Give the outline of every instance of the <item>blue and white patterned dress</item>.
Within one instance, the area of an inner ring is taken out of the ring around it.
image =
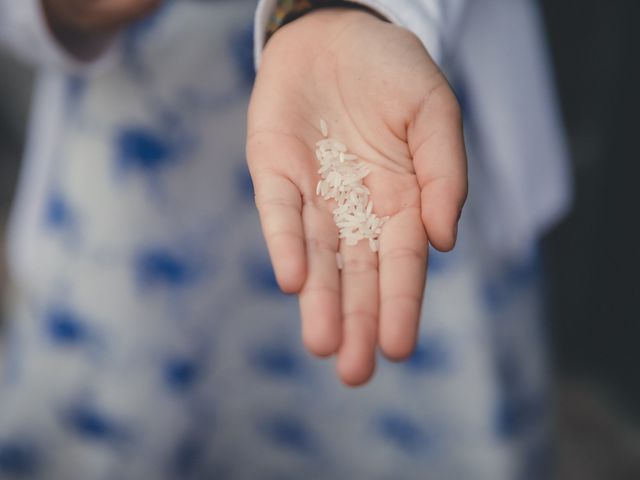
[[[336,378],[333,360],[315,360],[302,347],[296,299],[279,293],[261,234],[244,156],[245,114],[253,78],[252,25],[254,1],[176,2],[129,30],[121,43],[123,62],[101,77],[68,76],[65,101],[65,127],[56,146],[34,237],[33,261],[39,272],[14,286],[0,392],[0,479],[87,480],[242,479],[470,479],[479,480],[544,479],[549,462],[547,388],[540,290],[541,272],[536,252],[499,261],[480,236],[472,197],[462,219],[459,245],[451,255],[432,253],[418,349],[408,362],[395,365],[380,358],[377,376],[364,389],[348,390]]]

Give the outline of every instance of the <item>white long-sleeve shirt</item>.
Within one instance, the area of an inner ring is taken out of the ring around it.
[[[527,0],[420,0],[357,0],[413,32],[423,41],[433,58],[462,81],[467,93],[466,100],[474,121],[470,136],[475,138],[476,154],[471,156],[470,172],[472,176],[471,192],[487,237],[497,253],[514,254],[528,249],[538,236],[564,213],[571,199],[565,146],[548,69],[539,17],[533,3]],[[40,216],[47,184],[53,165],[52,145],[65,123],[62,105],[65,75],[75,70],[98,75],[103,69],[118,68],[118,42],[97,62],[89,67],[78,64],[58,46],[49,32],[38,0],[0,0],[0,40],[14,48],[19,55],[41,67],[34,99],[26,157],[10,229],[9,257],[14,276],[18,281],[37,273],[38,267],[31,259],[35,248],[32,239]],[[256,17],[256,58],[259,59],[266,23],[276,0],[261,0],[258,6]]]
[[[36,81],[29,124],[25,155],[13,210],[10,221],[8,249],[9,265],[15,281],[22,282],[37,271],[37,266],[28,260],[35,247],[32,240],[44,199],[51,168],[51,150],[56,138],[63,127],[62,114],[62,107],[64,72],[79,67],[74,61],[57,43],[48,29],[42,8],[39,0],[0,0],[0,42],[9,47],[18,57],[38,67],[39,71]]]
[[[431,56],[437,61],[443,58],[443,51],[449,43],[449,39],[454,36],[468,0],[352,0],[352,3],[360,4],[380,13],[384,17],[391,21],[408,29],[418,36],[427,48]],[[255,41],[256,63],[259,63],[260,54],[264,42],[266,25],[279,0],[260,0],[256,12],[256,30]]]
[[[0,0],[0,43],[6,46],[20,58],[38,69],[32,102],[32,110],[29,122],[25,155],[13,210],[10,220],[8,248],[9,265],[14,281],[23,282],[38,272],[38,266],[32,260],[34,250],[38,247],[34,244],[35,232],[45,200],[45,196],[53,165],[53,145],[65,125],[62,105],[66,75],[73,72],[89,75],[98,73],[108,65],[117,63],[118,48],[117,43],[100,58],[90,65],[78,62],[59,45],[48,27],[42,6],[41,0]]]

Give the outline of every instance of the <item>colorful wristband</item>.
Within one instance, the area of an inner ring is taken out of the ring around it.
[[[268,40],[278,29],[311,11],[323,8],[349,8],[362,10],[372,14],[381,19],[386,21],[386,19],[377,12],[361,4],[349,1],[329,0],[279,0],[275,9],[268,23],[266,33],[266,40]]]

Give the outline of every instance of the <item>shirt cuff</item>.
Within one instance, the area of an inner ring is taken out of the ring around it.
[[[424,7],[416,5],[417,2],[409,0],[349,0],[353,3],[359,4],[377,12],[392,23],[405,28],[419,37],[433,59],[438,63],[442,54],[442,44],[439,34],[439,24],[441,19],[437,16],[438,8],[431,13],[427,12]],[[254,30],[254,60],[257,69],[259,67],[267,33],[267,26],[271,17],[277,6],[279,0],[260,0],[256,10]]]

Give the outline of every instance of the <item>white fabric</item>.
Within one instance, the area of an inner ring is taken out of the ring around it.
[[[473,106],[484,157],[482,169],[485,175],[472,184],[472,195],[477,195],[485,231],[496,251],[512,254],[527,250],[540,234],[566,211],[571,196],[564,143],[546,63],[537,13],[529,1],[480,0],[466,1],[357,0],[418,34],[435,60],[443,64],[449,57],[466,76],[466,85],[473,98]],[[76,62],[57,46],[49,33],[37,0],[0,0],[0,39],[16,49],[20,55],[44,67],[38,82],[25,165],[10,231],[9,254],[14,276],[18,281],[39,269],[32,260],[33,246],[29,240],[35,230],[48,173],[52,167],[53,157],[50,153],[60,125],[64,124],[60,105],[64,87],[63,73],[87,67]],[[262,50],[265,27],[275,0],[262,0],[258,6],[255,26],[256,62]],[[113,48],[89,69],[99,72],[116,60],[119,49]]]
[[[64,121],[62,105],[66,75],[73,73],[88,75],[101,75],[120,60],[118,56],[121,50],[118,46],[120,38],[116,37],[101,57],[90,63],[78,61],[59,45],[48,27],[42,6],[41,0],[0,0],[0,43],[7,47],[21,59],[37,67],[39,71],[36,81],[25,156],[10,222],[8,248],[9,265],[15,282],[22,284],[24,279],[36,276],[39,268],[32,259],[35,247],[33,240],[49,178],[53,165],[54,157],[51,153]]]
[[[483,0],[470,3],[460,33],[453,63],[464,84],[467,106],[470,113],[470,133],[480,148],[475,157],[481,165],[470,165],[472,192],[485,233],[496,251],[508,256],[516,256],[529,249],[531,244],[568,210],[571,200],[571,183],[568,165],[568,151],[551,75],[540,15],[535,3],[527,0]]]
[[[62,74],[57,72],[51,72],[38,77],[33,98],[33,107],[28,128],[29,134],[16,195],[9,222],[8,237],[8,262],[13,282],[25,287],[30,283],[27,279],[38,278],[39,267],[33,254],[37,249],[35,232],[42,217],[42,208],[45,203],[44,199],[54,165],[52,151],[63,126],[63,102],[64,82]]]
[[[59,71],[48,68],[39,85],[29,153],[31,161],[23,176],[22,196],[14,220],[14,251],[19,253],[20,274],[28,264],[33,275],[17,288],[0,389],[0,451],[0,476],[50,480],[242,478],[359,478],[372,480],[393,478],[447,480],[508,480],[528,478],[542,480],[547,426],[546,375],[540,342],[537,257],[498,262],[479,240],[473,207],[462,216],[458,249],[450,256],[431,252],[429,282],[417,354],[401,365],[380,361],[375,382],[359,391],[344,389],[335,378],[334,363],[309,358],[302,346],[296,299],[279,294],[262,239],[244,156],[244,123],[252,76],[249,22],[254,4],[237,0],[220,2],[176,2],[130,47],[128,61],[76,91]]]
[[[32,243],[43,198],[52,161],[51,151],[62,124],[63,72],[75,70],[79,65],[56,42],[49,30],[39,0],[0,0],[0,41],[23,60],[38,66],[41,72],[37,79],[33,100],[33,107],[28,130],[29,132],[23,166],[9,228],[8,256],[14,280],[20,283],[38,268],[30,259],[35,247]]]
[[[438,62],[441,57],[443,48],[447,40],[446,36],[448,32],[452,32],[467,0],[424,0],[420,1],[410,0],[352,0],[352,2],[364,5],[378,12],[389,20],[408,29],[418,36],[427,48],[431,56]],[[277,3],[277,0],[261,0],[258,5],[256,16],[255,52],[256,64],[259,65],[261,52],[264,44],[267,23]]]

